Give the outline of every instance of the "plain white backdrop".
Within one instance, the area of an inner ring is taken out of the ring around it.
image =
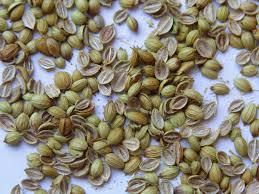
[[[218,104],[217,114],[207,125],[213,129],[217,129],[220,123],[227,115],[227,109],[231,101],[241,98],[248,102],[259,102],[259,96],[257,91],[250,94],[243,94],[234,88],[233,83],[233,79],[236,77],[241,77],[240,71],[241,67],[235,63],[235,57],[238,51],[234,49],[230,49],[225,53],[218,52],[216,57],[225,68],[220,73],[219,79],[212,81],[202,76],[197,69],[192,72],[195,79],[194,88],[196,89],[204,95],[207,101],[217,100]],[[19,146],[15,147],[7,145],[3,142],[6,132],[0,129],[0,151],[1,155],[0,160],[0,194],[9,194],[12,187],[17,184],[26,177],[24,170],[27,166],[26,163],[26,155],[36,151],[36,146],[30,146],[23,142]],[[139,29],[137,33],[132,33],[128,28],[126,24],[116,25],[117,36],[113,45],[117,48],[121,47],[129,50],[130,47],[137,46],[142,47],[145,38],[156,26],[157,21],[153,20],[154,24],[152,29],[147,22],[151,18],[140,9],[136,10],[130,11],[130,14],[138,20],[139,24]],[[113,169],[112,177],[109,182],[100,188],[96,188],[87,183],[87,179],[73,179],[73,183],[78,184],[84,188],[87,194],[112,194],[124,194],[130,176],[126,176],[121,172]],[[37,65],[37,60],[41,55],[35,55],[33,58],[35,70],[34,75],[37,79],[41,79],[44,84],[51,83],[53,78],[54,72],[47,72]],[[216,97],[209,89],[212,84],[217,82],[225,83],[231,88],[230,95]],[[119,9],[118,1],[116,1],[111,9],[103,8],[101,14],[105,19],[106,25],[112,24],[113,22],[112,18],[115,11]],[[229,151],[231,150],[235,152],[232,142],[226,138],[221,138],[215,146],[220,150]],[[107,101],[107,98],[97,94],[94,98],[96,102],[96,111],[99,116],[102,117],[102,110]],[[240,125],[244,138],[248,141],[252,139],[248,126],[243,126],[241,122]],[[77,60],[76,61],[77,51],[74,51],[73,60],[67,64],[66,70],[71,71],[76,68]],[[249,78],[255,90],[259,90],[258,77],[254,78]],[[48,189],[50,181],[48,179],[41,184],[43,188]],[[0,62],[0,73],[2,73],[4,67]],[[180,183],[178,179],[172,183],[175,186]],[[32,193],[27,191],[24,193]]]

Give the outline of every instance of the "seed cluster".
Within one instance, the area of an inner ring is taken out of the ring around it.
[[[27,158],[28,166],[25,170],[27,178],[11,189],[11,194],[20,194],[24,188],[38,194],[86,194],[82,186],[71,184],[71,177],[86,178],[88,182],[95,186],[100,186],[109,181],[113,168],[134,176],[128,183],[126,191],[132,194],[193,194],[240,193],[255,194],[259,193],[259,118],[257,118],[257,105],[252,102],[245,103],[243,99],[233,99],[228,109],[228,115],[214,130],[203,124],[217,114],[217,101],[205,102],[203,96],[193,88],[194,80],[190,72],[197,67],[202,75],[210,79],[217,79],[224,66],[215,59],[216,52],[226,52],[230,46],[241,50],[236,57],[236,62],[241,68],[240,72],[244,77],[238,77],[233,80],[234,86],[243,93],[253,92],[254,89],[247,78],[258,76],[259,54],[258,42],[259,38],[259,20],[258,5],[255,1],[227,0],[187,0],[187,9],[182,13],[180,0],[119,0],[121,8],[113,14],[113,24],[105,24],[104,18],[100,13],[101,7],[112,7],[114,0],[0,0],[0,59],[4,67],[0,89],[0,127],[8,132],[3,142],[12,145],[17,145],[22,141],[37,146],[37,152],[29,154]],[[131,15],[129,9],[141,8],[146,13],[159,20],[157,27],[145,39],[143,48],[132,47],[130,56],[124,48],[117,49],[111,45],[116,37],[116,29],[124,22],[130,30],[137,33],[138,29],[138,20]],[[34,79],[34,65],[38,65],[47,71],[60,70],[55,73],[53,83],[46,85]],[[92,97],[98,92],[105,96],[117,95],[117,100],[109,100],[103,109],[103,120],[95,114],[95,103]],[[233,142],[237,153],[228,153],[216,149],[215,144],[221,137],[228,138]],[[217,95],[228,95],[232,90],[224,83],[219,82],[209,87]],[[72,57],[75,49],[79,50],[77,57],[77,69],[72,72],[60,71]],[[253,138],[249,143],[245,140],[238,125],[240,121],[249,126]],[[53,181],[48,191],[40,187],[40,182],[49,176]],[[174,179],[181,175],[181,184],[173,188],[170,180]],[[37,64],[33,64],[31,57],[37,53],[42,53]],[[251,168],[245,165],[243,158],[250,158]],[[188,146],[183,145],[182,140],[188,141]],[[90,51],[84,52],[85,46]]]

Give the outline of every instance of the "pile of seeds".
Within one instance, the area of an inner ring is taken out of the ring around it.
[[[114,2],[110,0],[0,0],[0,59],[4,68],[0,90],[0,127],[8,132],[3,142],[12,145],[17,145],[22,141],[37,146],[37,152],[27,155],[28,167],[25,171],[27,178],[11,190],[11,194],[21,194],[23,189],[31,190],[36,194],[85,194],[83,188],[70,182],[71,177],[86,178],[88,182],[95,186],[100,186],[109,181],[111,174],[111,168],[119,169],[126,174],[135,175],[128,183],[126,191],[133,194],[153,194],[234,193],[259,194],[259,118],[257,118],[257,105],[253,103],[246,103],[241,99],[234,99],[229,106],[228,115],[219,125],[217,129],[211,129],[203,123],[215,116],[217,109],[217,101],[205,102],[202,95],[192,87],[195,81],[189,73],[197,67],[206,78],[217,79],[223,67],[215,58],[217,52],[225,52],[231,46],[240,50],[235,62],[241,66],[240,74],[247,77],[257,76],[259,61],[259,47],[257,46],[259,38],[259,16],[257,3],[253,1],[229,0],[187,0],[187,8],[183,13],[180,9],[182,4],[177,0],[119,0],[121,9],[114,13],[113,24],[106,25],[103,16],[99,15],[102,6],[111,7]],[[134,32],[138,32],[138,20],[131,15],[129,9],[141,8],[146,13],[159,20],[157,28],[145,38],[145,48],[132,47],[130,56],[124,48],[117,49],[112,44],[120,24],[125,23]],[[57,71],[52,84],[46,85],[34,79],[34,64],[48,71],[65,68],[66,63],[72,58],[74,49],[79,50],[77,58],[78,68],[72,72]],[[105,96],[117,95],[117,100],[109,100],[103,110],[103,120],[95,114],[95,103],[92,98],[98,92]],[[218,150],[214,146],[220,137],[231,138],[237,153],[228,153]],[[232,82],[243,93],[252,92],[253,88],[248,79],[243,77],[238,77]],[[226,84],[219,82],[209,88],[217,95],[228,95],[231,91]],[[240,120],[246,125],[250,125],[250,131],[253,138],[249,143],[242,136],[242,130],[238,126]],[[41,188],[40,183],[46,177],[52,178],[52,184],[48,191]],[[170,180],[174,179],[180,175],[181,184],[173,188]],[[42,54],[37,63],[33,64],[30,58],[36,53]],[[244,158],[249,158],[252,164],[249,168],[245,165]],[[187,140],[188,146],[183,145],[182,140]],[[83,51],[86,46],[88,51]]]

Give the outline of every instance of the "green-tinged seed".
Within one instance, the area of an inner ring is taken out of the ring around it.
[[[35,191],[34,190],[34,194],[48,194],[47,191],[43,190],[45,189],[40,189]]]
[[[127,112],[125,116],[130,120],[137,123],[137,124],[141,124],[144,125],[148,123],[148,119],[146,115],[140,112],[134,111],[130,111],[128,112]]]
[[[0,104],[0,111],[6,113],[10,114],[12,110],[10,103],[6,101],[1,101]]]
[[[218,77],[218,73],[219,75],[218,71],[212,70],[205,67],[202,67],[201,70],[202,75],[210,79],[217,79]]]
[[[216,152],[217,152],[215,148],[211,146],[205,146],[201,148],[200,156],[203,157],[209,157],[212,161],[216,162],[217,161]]]
[[[250,131],[253,137],[258,137],[259,135],[259,119],[257,119],[253,121],[250,126]]]
[[[60,68],[61,69],[65,68],[66,64],[66,62],[64,58],[60,57],[59,57],[55,59],[55,63],[56,67]]]
[[[97,15],[100,11],[101,5],[99,0],[89,0],[88,3],[88,12],[93,15]]]
[[[53,155],[53,153],[51,149],[45,144],[40,144],[37,146],[37,150],[41,156],[45,156],[52,157]]]
[[[129,16],[126,21],[128,26],[130,29],[131,30],[134,32],[137,32],[138,30],[138,23],[136,19],[134,17],[130,16]],[[149,44],[148,42],[147,44]]]
[[[135,0],[120,0],[120,6],[125,9],[132,8],[135,6],[136,2]]]
[[[222,173],[220,168],[218,164],[217,163],[213,163],[211,168],[209,172],[209,176],[210,180],[218,184],[221,182],[222,178]]]
[[[204,114],[201,108],[202,107],[200,107],[196,105],[193,104],[189,105],[185,111],[185,115],[189,118],[195,121],[198,120],[202,120],[204,116]]]
[[[139,194],[158,194],[158,187],[156,186],[147,186],[149,187],[145,188],[146,189]]]
[[[154,172],[145,172],[144,175],[144,179],[150,183],[155,185],[156,184],[158,183],[159,179],[156,173]]]
[[[152,91],[153,90],[157,90],[159,87],[159,80],[155,79],[157,78],[151,77],[147,77],[143,80],[142,84],[142,88],[148,90]]]
[[[256,66],[252,65],[248,65],[244,66],[240,72],[241,74],[248,77],[252,77],[257,75],[258,71]]]
[[[193,45],[195,41],[196,41],[199,36],[199,31],[197,30],[193,30],[189,32],[186,38],[186,44],[189,45]]]
[[[110,127],[108,123],[106,122],[102,121],[98,124],[98,128],[97,129],[99,134],[101,138],[107,138],[109,134],[110,130]]]
[[[179,172],[179,168],[176,166],[167,166],[163,168],[159,175],[159,177],[163,178],[164,179],[171,179],[169,180],[176,178],[178,176]]]
[[[235,48],[240,49],[245,47],[243,45],[240,37],[232,34],[229,36],[230,41],[230,45]]]
[[[88,10],[88,1],[82,0],[75,0],[75,4],[77,9],[83,13],[87,12]]]
[[[126,174],[132,174],[136,172],[139,168],[139,163],[140,165],[141,161],[140,157],[136,156],[134,156],[130,158],[128,162],[126,162],[123,170]]]
[[[71,194],[85,194],[85,192],[83,188],[78,185],[74,185],[74,183],[71,188]]]
[[[242,44],[244,47],[245,48],[249,50],[253,50],[256,46],[256,42],[254,38],[252,33],[247,31],[244,31],[241,35],[241,40]]]
[[[257,164],[253,164],[251,167],[251,173],[253,177],[257,177],[255,176],[259,173],[257,173],[259,168],[258,169],[258,165]]]
[[[217,19],[223,22],[227,20],[229,14],[229,10],[227,6],[223,5],[224,6],[220,6],[217,10]]]
[[[0,31],[3,32],[7,30],[8,26],[6,20],[0,17]]]
[[[253,176],[251,170],[247,168],[243,174],[242,173],[241,179],[246,183],[244,184],[248,184],[253,181]]]
[[[229,120],[230,120],[233,125],[237,125],[239,123],[241,115],[239,114],[241,113],[230,113],[227,118]]]
[[[40,158],[40,154],[36,153],[29,153],[31,154],[27,155],[27,160],[29,168],[30,167],[39,167],[41,164]]]
[[[34,107],[40,109],[44,109],[49,108],[52,104],[52,102],[48,96],[40,94],[34,94],[32,97],[31,101]]]
[[[184,173],[185,174],[191,174],[191,168],[189,164],[185,162],[181,162],[179,165],[180,171]]]
[[[189,161],[193,161],[197,159],[198,158],[198,154],[193,150],[190,148],[186,148],[184,151],[184,155],[185,159],[187,159]]]
[[[58,174],[57,170],[53,167],[45,165],[43,165],[41,169],[42,173],[46,176],[48,176],[52,178],[54,178],[59,175]]]
[[[145,45],[148,50],[152,52],[157,52],[163,45],[158,37],[153,36],[149,36],[145,41]]]
[[[192,187],[186,184],[182,184],[178,186],[175,188],[175,193],[189,194],[193,194],[194,191],[193,191]]]
[[[72,12],[71,17],[72,21],[77,25],[82,25],[86,23],[87,19],[86,15],[78,10],[76,10]]]
[[[85,140],[81,138],[72,138],[74,139],[70,140],[69,145],[70,148],[78,151],[83,151],[87,149],[88,148],[88,144],[87,144],[86,140]]]
[[[119,169],[123,169],[124,167],[124,163],[122,159],[113,153],[110,153],[105,155],[105,160],[107,163],[109,165],[114,168]]]
[[[16,145],[20,143],[22,136],[19,132],[15,131],[11,131],[10,133],[9,131],[5,137],[4,142],[11,145]]]
[[[251,123],[256,119],[257,111],[256,105],[253,103],[249,103],[249,105],[248,103],[242,111],[241,114],[241,118],[244,124],[249,124]]]
[[[210,88],[215,94],[220,95],[224,95],[228,94],[230,90],[228,86],[222,83],[217,83],[210,87]]]
[[[179,53],[178,54],[178,58],[183,61],[187,61],[194,60],[196,54],[196,50],[194,48],[190,47],[186,47],[182,49],[181,49]]]
[[[200,143],[200,142],[199,138],[192,135],[192,137],[191,135],[188,139],[188,142],[190,146],[194,151],[199,152],[201,148]]]
[[[178,128],[182,126],[185,122],[186,121],[186,117],[183,111],[180,111],[174,114],[170,117],[170,120],[172,124],[173,129],[174,128]]]
[[[23,112],[23,102],[22,101],[18,101],[16,102],[12,104],[11,103],[12,110],[11,113],[12,111],[12,116],[17,117]]]
[[[116,115],[116,116],[112,123],[111,124],[111,128],[115,129],[114,128],[122,127],[123,126],[125,121],[125,117],[120,115]]]
[[[234,86],[235,84],[236,88],[243,92],[247,93],[252,92],[253,89],[250,83],[247,79],[243,78],[236,78],[234,81]]]
[[[227,190],[229,186],[230,181],[230,177],[224,176],[221,181],[220,183],[220,187],[222,190],[223,191]]]
[[[256,29],[257,22],[256,21],[256,17],[252,16],[245,15],[241,21],[240,22],[241,26],[244,30],[251,31],[255,29]]]
[[[20,20],[24,13],[25,8],[24,3],[20,2],[15,2],[9,6],[8,10],[9,14],[9,19],[10,17],[11,21],[16,21]]]
[[[117,58],[119,61],[128,60],[128,55],[126,50],[122,48],[119,48],[117,52]]]
[[[233,128],[230,134],[230,138],[233,142],[236,138],[237,137],[238,137],[242,135],[241,133],[241,129],[238,127],[234,127],[236,128]]]
[[[198,21],[198,28],[201,32],[205,32],[209,31],[211,27],[209,23],[206,19],[202,18],[199,18]]]
[[[97,178],[101,176],[103,172],[103,163],[101,159],[98,159],[94,160],[90,168],[90,175],[95,178]]]
[[[16,128],[20,131],[25,131],[29,129],[29,118],[27,114],[23,113],[21,113],[17,118],[15,124],[16,124]]]
[[[243,137],[236,137],[234,141],[235,148],[238,153],[242,156],[244,157],[247,156],[248,150],[247,143]]]
[[[106,121],[111,122],[113,121],[116,116],[117,113],[115,105],[113,101],[109,101],[104,108],[104,117]]]
[[[211,60],[207,60],[204,65],[203,67],[208,69],[216,71],[220,71],[223,67],[222,66],[218,61],[214,59],[209,59]]]
[[[71,91],[66,91],[65,94],[65,96],[69,103],[74,104],[79,100],[80,100],[80,98],[79,94],[75,93],[77,92]]]
[[[117,129],[112,129],[109,134],[107,138],[107,142],[111,145],[116,145],[122,142],[124,136],[124,132],[122,128],[115,128]]]
[[[173,85],[168,85],[164,87],[161,91],[161,95],[164,97],[169,98],[174,96],[175,95],[176,87]]]
[[[196,175],[200,172],[201,168],[201,163],[198,161],[192,161],[191,166],[191,171],[193,175]]]
[[[148,158],[157,158],[161,156],[162,147],[160,146],[150,145],[152,146],[147,147],[144,151],[144,156]]]
[[[41,8],[44,14],[45,13],[51,13],[55,7],[55,5],[54,0],[43,0],[43,2],[41,6]]]

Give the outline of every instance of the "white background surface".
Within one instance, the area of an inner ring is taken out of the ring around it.
[[[216,57],[224,67],[220,74],[220,79],[212,81],[202,76],[198,70],[194,70],[193,73],[195,79],[194,88],[204,94],[207,101],[215,100],[216,99],[218,103],[218,108],[217,115],[208,124],[212,129],[216,129],[227,115],[227,109],[231,101],[235,99],[241,98],[248,102],[254,102],[258,104],[259,100],[258,91],[244,95],[235,89],[233,85],[233,78],[241,76],[240,67],[235,62],[235,57],[238,51],[234,49],[230,49],[224,54],[218,52]],[[27,178],[23,170],[27,168],[26,161],[26,155],[36,151],[36,146],[30,146],[23,142],[17,147],[8,146],[3,142],[6,132],[0,129],[0,151],[1,155],[0,160],[0,194],[8,194],[13,186],[19,183],[22,179]],[[117,38],[113,45],[117,48],[121,47],[128,49],[133,46],[137,46],[142,47],[144,39],[153,29],[149,27],[146,21],[150,17],[142,12],[141,9],[130,11],[131,16],[135,16],[139,23],[139,29],[137,33],[130,32],[126,24],[116,25],[117,34]],[[78,184],[84,188],[87,194],[95,194],[99,193],[106,194],[124,194],[129,177],[118,171],[113,170],[112,177],[109,182],[100,188],[96,188],[87,183],[87,179],[73,179],[73,183]],[[42,80],[44,84],[51,83],[54,72],[47,72],[39,67],[37,63],[37,58],[41,55],[37,55],[33,58],[35,70],[34,75],[38,80],[38,76]],[[209,89],[212,84],[219,82],[225,82],[231,89],[230,94],[225,96],[220,96],[216,98]],[[103,8],[101,14],[105,17],[106,25],[113,23],[112,18],[115,11],[119,9],[117,0],[111,9]],[[232,142],[226,138],[221,138],[216,145],[217,149],[227,151],[231,150],[235,152]],[[97,114],[102,118],[102,109],[108,99],[98,94],[94,99],[99,101],[96,105]],[[67,63],[67,72],[75,69],[77,62],[76,63],[77,51],[74,51],[74,55],[71,64]],[[248,128],[240,124],[244,138],[248,141],[252,139]],[[259,90],[258,78],[249,79],[255,90]],[[42,184],[43,188],[48,189],[49,187],[49,179]],[[0,74],[3,70],[3,66],[0,64]],[[172,185],[176,186],[178,181],[174,181]],[[156,21],[154,21],[154,29],[156,26]],[[27,191],[24,193],[32,193]]]

